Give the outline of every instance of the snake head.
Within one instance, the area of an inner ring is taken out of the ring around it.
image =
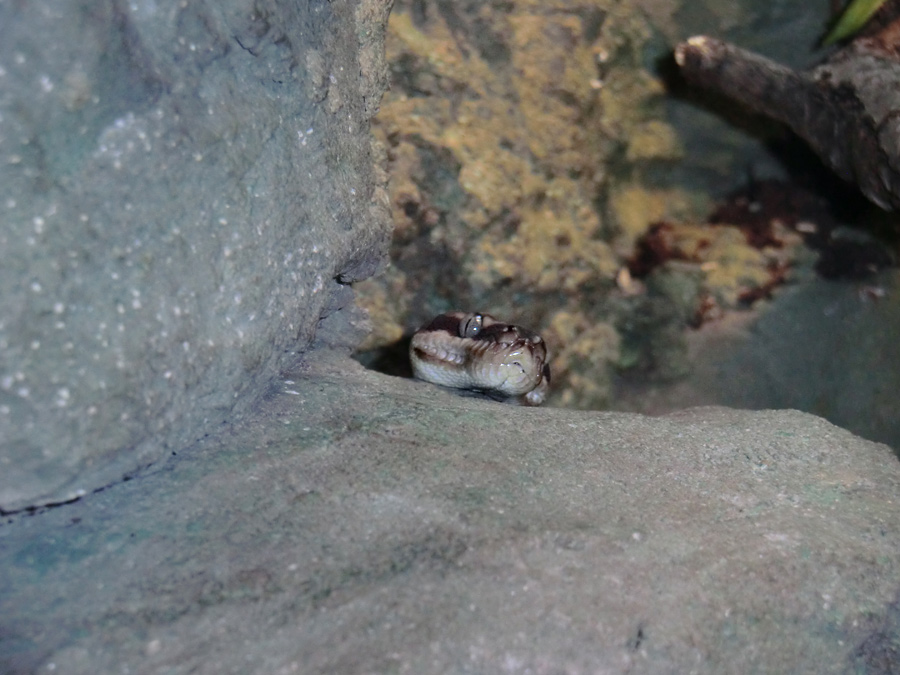
[[[522,327],[500,321],[488,314],[478,313],[450,312],[439,316],[414,333],[410,347],[410,358],[415,376],[426,381],[451,387],[481,391],[498,398],[528,405],[540,405],[546,397],[550,376],[545,342],[539,335]]]

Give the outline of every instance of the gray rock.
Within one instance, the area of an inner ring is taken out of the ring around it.
[[[900,463],[886,446],[864,441],[814,416],[792,411],[753,412],[706,407],[664,417],[514,407],[455,395],[426,384],[374,374],[345,359],[317,353],[269,394],[252,415],[137,477],[70,505],[4,519],[0,537],[0,672],[268,673],[607,673],[895,672],[900,616],[900,579],[897,574]]]
[[[319,320],[349,303],[347,283],[373,273],[383,261],[391,227],[367,125],[386,83],[381,33],[392,0],[171,2],[105,0],[89,3],[53,2],[0,4],[0,289],[0,511],[70,499],[121,477],[194,440],[252,404],[269,381],[312,342]],[[337,317],[333,326],[346,334],[354,318]],[[322,340],[349,341],[336,332]]]
[[[688,357],[693,369],[687,378],[655,387],[621,387],[614,402],[618,410],[659,414],[693,406],[716,404],[741,408],[792,408],[815,414],[862,437],[887,444],[900,454],[900,417],[897,412],[897,392],[900,387],[900,343],[895,339],[900,330],[900,270],[888,269],[866,283],[814,280],[786,287],[775,300],[754,313],[734,314],[721,321],[711,322],[688,335]]]

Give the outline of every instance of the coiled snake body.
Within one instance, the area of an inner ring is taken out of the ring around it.
[[[413,335],[410,345],[410,358],[415,378],[450,387],[479,391],[498,399],[530,406],[540,405],[545,399],[549,388],[550,374],[545,343],[540,336],[522,327],[502,322],[487,314],[454,311],[440,315],[421,328]]]

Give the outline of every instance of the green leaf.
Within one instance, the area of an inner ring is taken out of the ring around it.
[[[842,40],[856,33],[886,1],[884,0],[852,0],[842,14],[837,22],[825,37],[822,44],[826,46]]]

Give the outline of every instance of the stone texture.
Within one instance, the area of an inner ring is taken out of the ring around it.
[[[253,414],[130,480],[62,507],[4,518],[0,533],[0,671],[6,673],[373,673],[718,673],[729,672],[890,673],[900,655],[900,572],[898,568],[900,464],[887,447],[862,440],[816,417],[793,411],[750,412],[707,407],[660,418],[628,414],[518,408],[455,395],[423,383],[378,375],[346,359],[319,353],[274,388]]]
[[[900,656],[899,463],[889,450],[800,412],[700,409],[665,417],[509,407],[370,372],[341,354],[360,334],[347,283],[375,270],[384,252],[386,225],[382,187],[366,129],[385,79],[379,39],[387,2],[127,3],[112,0],[90,6],[48,2],[0,6],[0,239],[5,256],[0,273],[0,508],[8,510],[89,493],[69,504],[5,513],[0,524],[0,673],[450,673],[892,672]],[[674,9],[668,0],[648,0],[642,5]]]
[[[652,387],[621,384],[614,404],[618,410],[658,414],[692,406],[717,404],[745,408],[793,408],[813,413],[868,439],[886,443],[900,453],[900,425],[896,393],[900,387],[900,343],[895,339],[900,329],[900,272],[888,269],[866,284],[820,280],[791,287],[759,313],[708,324],[689,337],[689,360],[695,365],[689,376],[673,385]]]
[[[269,381],[311,343],[319,321],[350,302],[348,283],[373,273],[383,261],[390,225],[368,126],[386,82],[382,36],[390,0],[171,2],[105,0],[91,3],[56,1],[0,5],[0,307],[0,510],[68,499],[119,478],[181,447],[250,405]],[[336,339],[346,342],[347,318],[333,318]]]

